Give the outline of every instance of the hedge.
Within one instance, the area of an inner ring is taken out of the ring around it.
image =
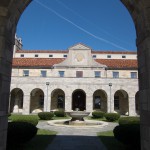
[[[140,124],[140,118],[138,117],[121,117],[119,120],[119,125],[130,124]]]
[[[16,115],[14,118],[13,116],[11,120],[13,121],[11,122],[27,122],[32,124],[36,126],[38,123],[38,117],[37,116],[29,115]]]
[[[36,135],[37,131],[37,127],[34,127],[36,126],[32,124],[27,122],[8,122],[7,140],[7,145],[10,146],[12,145],[10,144],[21,144],[26,142],[30,140]]]
[[[136,150],[140,150],[141,145],[140,142],[140,125],[136,124],[127,124],[123,125],[120,125],[115,127],[113,131],[114,135],[115,138],[119,141],[126,145],[131,147],[131,148]]]
[[[96,111],[92,112],[93,119],[94,118],[103,118],[105,113],[101,111]]]
[[[118,120],[120,118],[120,114],[116,113],[107,113],[103,116],[107,119],[105,120],[112,122]]]
[[[38,113],[38,115],[41,120],[51,120],[53,118],[54,114],[53,112],[42,112]]]
[[[64,111],[60,110],[56,111],[54,111],[54,115],[58,117],[65,117],[66,115]]]

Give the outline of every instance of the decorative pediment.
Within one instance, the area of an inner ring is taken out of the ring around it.
[[[68,57],[62,62],[58,64],[54,65],[54,67],[73,67],[88,68],[94,68],[92,67],[101,68],[105,68],[108,66],[99,63],[94,60],[92,56],[92,52],[91,54],[92,49],[89,47],[83,44],[79,43],[80,44],[77,44],[67,49],[69,49]]]
[[[91,50],[91,48],[81,43],[77,43],[79,44],[76,44],[72,46],[69,48],[67,49],[72,50]]]

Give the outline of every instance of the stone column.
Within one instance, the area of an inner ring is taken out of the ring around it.
[[[129,116],[135,116],[136,115],[135,106],[135,96],[133,97],[129,97],[129,105],[128,103],[129,109]]]
[[[24,99],[23,108],[23,114],[26,114],[24,115],[30,114],[30,95],[24,95]]]
[[[111,113],[114,113],[114,95],[112,95],[111,100]]]
[[[44,111],[46,112],[50,112],[51,110],[51,97],[49,95],[48,98],[46,94],[44,97]]]
[[[65,111],[71,111],[72,109],[72,96],[70,95],[65,95]]]
[[[108,89],[110,90],[108,91],[107,92],[107,112],[110,113],[114,112],[114,96],[112,91],[112,87]]]
[[[86,101],[86,111],[88,112],[92,112],[93,110],[93,96],[88,96],[87,94]]]

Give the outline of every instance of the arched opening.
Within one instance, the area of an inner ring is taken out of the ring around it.
[[[10,101],[9,112],[12,113],[22,113],[23,107],[23,95],[24,95],[22,90],[18,88],[16,88],[12,90],[11,93]]]
[[[83,90],[79,89],[77,90],[75,90],[72,95],[72,110],[77,110],[78,108],[81,112],[82,111],[86,110],[86,94]]]
[[[140,115],[140,102],[139,95],[139,91],[138,91],[135,96],[135,106],[136,114],[139,115]]]
[[[100,110],[104,112],[107,112],[107,95],[105,91],[101,90],[96,90],[93,95],[93,110]]]
[[[35,88],[37,89],[33,89],[30,94],[30,113],[35,113],[42,112],[43,111],[44,103],[44,93],[41,89]]]
[[[53,90],[53,92],[51,94],[51,110],[65,110],[65,94],[63,90],[59,89],[57,89]]]
[[[129,115],[129,104],[128,95],[126,91],[122,90],[119,90],[115,92],[114,97],[114,111],[115,111],[121,114],[122,115]]]

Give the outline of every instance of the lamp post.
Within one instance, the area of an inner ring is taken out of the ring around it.
[[[46,107],[46,111],[47,113],[47,109],[48,99],[48,87],[50,83],[51,82],[46,82],[47,90],[47,96]]]
[[[109,83],[110,91],[110,113],[111,111],[111,91],[112,83]]]

